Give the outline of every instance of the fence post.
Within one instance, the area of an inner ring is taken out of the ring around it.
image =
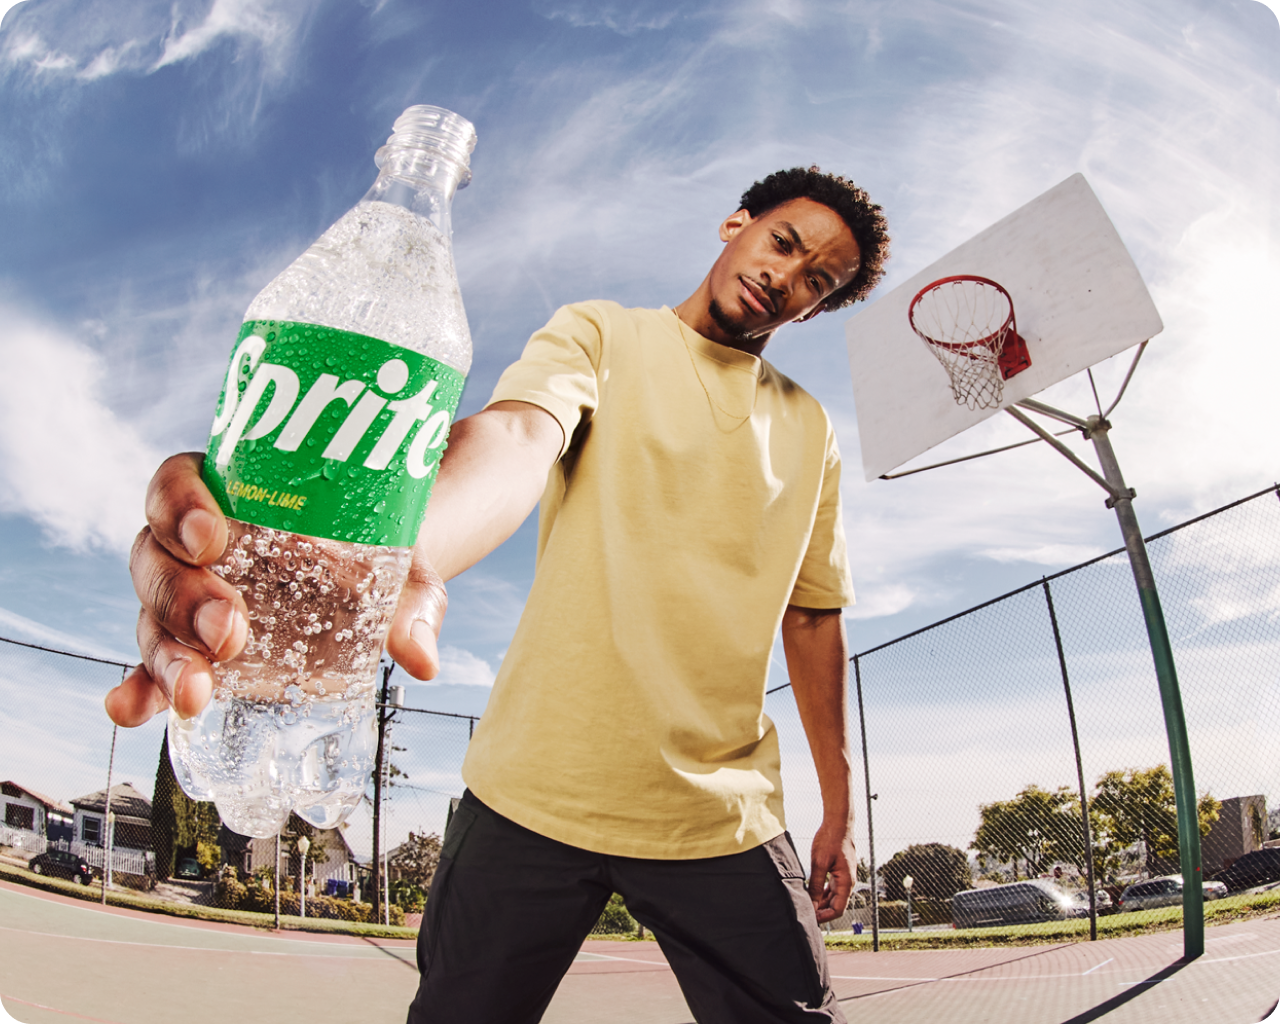
[[[872,812],[872,802],[878,795],[871,793],[866,735],[865,717],[860,670],[860,657],[856,653],[852,659],[854,668],[864,769],[864,783],[866,798],[867,820],[869,847],[869,874],[872,916],[872,941],[873,951],[879,952],[878,890],[876,876],[876,864],[874,848],[874,832]],[[856,892],[856,863],[854,869],[855,894]]]
[[[1081,805],[1084,846],[1086,858],[1086,874],[1089,897],[1090,941],[1097,941],[1095,874],[1088,800],[1085,783],[1073,699],[1059,626],[1048,580],[1043,578],[1042,584],[1048,608],[1065,693],[1076,765]]]
[[[274,896],[274,927],[277,932],[280,928],[280,889],[281,883],[280,860],[280,836],[279,831],[275,837],[275,865],[273,882]]]
[[[103,829],[104,862],[101,903],[104,907],[107,902],[107,891],[111,884],[111,850],[113,835],[113,830],[111,826],[111,788],[113,771],[114,753],[118,732],[118,725],[113,725],[113,731],[105,795]]]

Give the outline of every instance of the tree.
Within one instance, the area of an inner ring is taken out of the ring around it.
[[[1140,843],[1145,873],[1155,875],[1177,872],[1179,864],[1176,799],[1171,772],[1164,764],[1150,768],[1109,771],[1099,778],[1091,802],[1091,819],[1096,855],[1105,873],[1112,873],[1118,868],[1126,851]],[[1219,816],[1221,802],[1206,792],[1196,803],[1200,836],[1206,836]]]
[[[405,841],[389,856],[389,866],[399,872],[402,878],[413,883],[424,892],[429,889],[440,859],[442,844],[440,836],[435,833],[416,833],[411,831]]]
[[[894,855],[880,870],[888,900],[904,900],[906,896],[903,880],[909,874],[913,879],[912,897],[939,900],[949,900],[956,892],[971,889],[972,879],[968,859],[964,851],[938,842],[910,846]]]
[[[218,834],[221,821],[213,802],[195,802],[183,792],[174,774],[169,755],[166,732],[163,736],[157,768],[153,800],[151,827],[152,845],[156,856],[157,878],[172,877],[179,857],[195,857],[207,871],[215,868],[219,860]]]
[[[326,860],[327,852],[323,844],[317,840],[317,828],[295,813],[291,812],[284,828],[280,834],[283,851],[287,851],[285,856],[286,874],[300,874],[302,862],[298,842],[304,836],[309,840],[309,846],[305,860],[307,868],[306,875],[308,879],[314,879],[314,868]],[[295,859],[298,863],[295,871]]]
[[[1018,877],[1018,860],[1024,863],[1027,877],[1034,877],[1046,871],[1049,866],[1058,861],[1072,862],[1083,871],[1085,863],[1083,833],[1079,797],[1066,787],[1048,791],[1032,783],[1010,800],[980,806],[981,822],[970,847],[983,855],[1012,865],[1015,881]]]

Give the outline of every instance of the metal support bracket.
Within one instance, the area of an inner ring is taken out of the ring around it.
[[[1114,509],[1118,501],[1126,498],[1130,500],[1136,497],[1136,490],[1132,488],[1126,488],[1123,492],[1117,495],[1110,497],[1106,500],[1105,504],[1108,509]]]
[[[1096,483],[1109,495],[1109,507],[1113,507],[1114,502],[1130,495],[1121,494],[1098,473],[1084,462],[1058,439],[1032,420],[1019,409],[1011,406],[1005,408],[1006,412],[1044,440]],[[1087,429],[1089,424],[1081,419],[1077,424],[1081,430]],[[1057,414],[1057,410],[1053,410],[1055,417],[1060,419],[1068,414]]]

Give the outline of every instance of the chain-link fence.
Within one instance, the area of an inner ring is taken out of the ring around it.
[[[862,872],[853,903],[836,928],[893,930],[994,925],[990,933],[1054,928],[1054,934],[1181,917],[1176,818],[1162,710],[1145,627],[1127,558],[1119,550],[853,657],[849,677],[854,754],[866,782],[855,831]],[[186,800],[167,766],[163,715],[136,730],[112,730],[100,700],[127,668],[121,664],[4,640],[0,645],[0,782],[0,862],[101,879],[172,900],[270,913],[299,914],[305,887],[308,916],[414,923],[452,805],[463,790],[459,770],[475,718],[413,708],[384,707],[384,755],[363,802],[343,828],[320,833],[295,817],[277,840],[247,840],[223,829],[212,806]],[[1280,825],[1267,801],[1280,793],[1280,686],[1280,490],[1268,490],[1149,538],[1150,552],[1177,661],[1198,791],[1205,878],[1223,875],[1205,894],[1212,899],[1280,881],[1280,850],[1262,849]],[[789,829],[803,850],[822,817],[817,783],[790,690],[781,686],[767,698],[783,751]],[[625,909],[612,906],[605,916],[625,927]]]
[[[866,880],[843,926],[886,930],[992,926],[1013,931],[1090,934],[1182,920],[1177,821],[1162,707],[1143,615],[1128,558],[1121,549],[855,656],[849,670],[856,765],[866,781],[856,834]],[[1280,839],[1280,770],[1280,669],[1280,490],[1269,489],[1147,539],[1173,648],[1190,736],[1203,856],[1205,890],[1209,917],[1237,902],[1237,894],[1280,882]],[[787,808],[793,833],[811,832],[821,814],[815,780],[792,749]],[[772,694],[770,708],[794,749],[799,747],[789,690]]]

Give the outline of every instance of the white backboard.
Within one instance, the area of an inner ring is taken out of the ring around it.
[[[1077,173],[983,231],[891,291],[848,322],[846,329],[865,477],[873,480],[1001,410],[1159,333],[1164,324],[1131,257],[1084,176]],[[1019,334],[1026,340],[1032,366],[1004,382],[999,407],[971,409],[955,400],[947,373],[908,322],[908,307],[917,293],[934,280],[957,274],[981,275],[1001,283],[1012,297]]]

